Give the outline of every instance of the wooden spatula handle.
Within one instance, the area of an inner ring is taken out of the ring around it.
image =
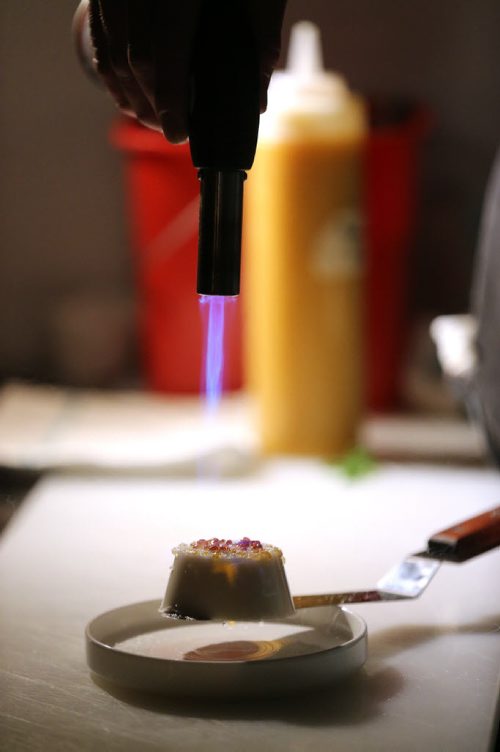
[[[500,545],[500,506],[457,524],[432,536],[428,542],[428,552],[436,555],[443,555],[443,558],[458,561],[464,561]]]

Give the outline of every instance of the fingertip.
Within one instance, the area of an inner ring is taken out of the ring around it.
[[[173,144],[179,144],[185,142],[188,136],[185,122],[171,111],[163,111],[159,113],[159,118],[162,130],[167,140]]]

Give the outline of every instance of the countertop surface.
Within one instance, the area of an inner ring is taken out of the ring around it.
[[[332,468],[314,461],[276,461],[259,465],[246,477],[217,480],[51,475],[38,484],[10,522],[0,542],[0,750],[113,750],[207,750],[314,752],[372,751],[485,752],[491,748],[497,730],[500,658],[500,548],[461,565],[445,565],[418,601],[351,606],[368,623],[369,657],[363,669],[337,687],[300,697],[242,702],[184,701],[115,690],[111,693],[90,676],[85,660],[84,628],[100,612],[135,601],[161,597],[168,577],[172,545],[202,537],[256,537],[280,546],[285,552],[288,577],[293,594],[368,588],[394,564],[410,552],[421,550],[431,533],[499,504],[500,475],[494,470],[387,465],[365,478],[350,482]]]

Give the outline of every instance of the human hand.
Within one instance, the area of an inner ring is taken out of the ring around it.
[[[75,31],[80,37],[88,20],[93,51],[93,66],[122,111],[155,130],[162,131],[168,140],[175,143],[185,140],[188,134],[188,111],[190,92],[190,65],[202,0],[82,0],[75,17]],[[259,96],[261,113],[266,109],[268,83],[279,56],[281,29],[286,0],[246,0],[249,19],[255,38],[259,60]]]

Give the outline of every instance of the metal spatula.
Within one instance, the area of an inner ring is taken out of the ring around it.
[[[500,506],[489,511],[464,521],[433,535],[428,541],[426,550],[407,557],[381,578],[373,590],[316,595],[294,596],[293,602],[296,609],[318,606],[411,599],[417,598],[423,593],[443,562],[463,562],[500,545]]]

